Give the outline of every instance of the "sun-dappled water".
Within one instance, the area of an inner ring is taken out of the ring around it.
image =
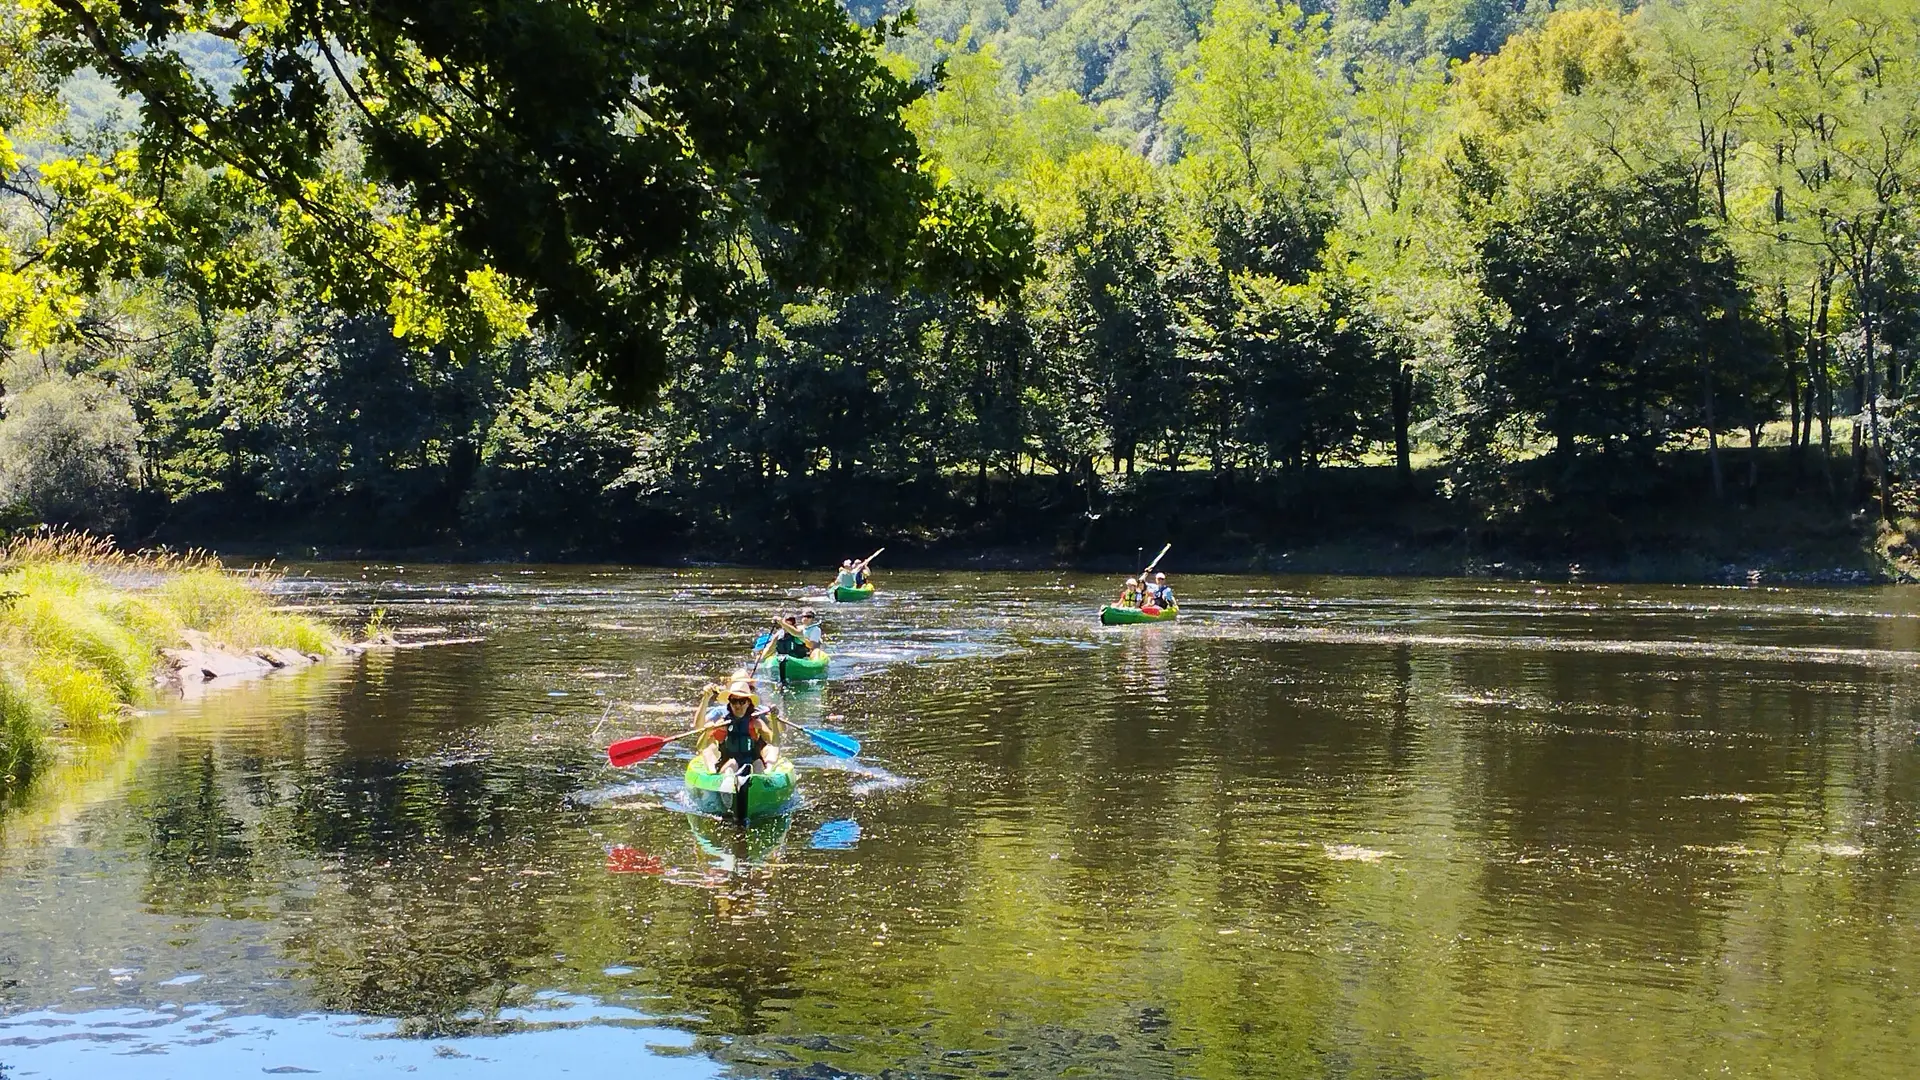
[[[64,769],[0,821],[0,1065],[7,1079],[256,1075],[926,1077],[1901,1077],[1920,1059],[1920,593],[1617,587],[1323,578],[1184,577],[1179,623],[1102,629],[1093,619],[1107,581],[1073,574],[880,573],[876,602],[821,606],[834,662],[829,684],[785,695],[796,719],[857,735],[866,751],[851,762],[797,744],[803,791],[790,816],[743,831],[693,812],[680,793],[684,751],[614,771],[601,749],[624,734],[683,730],[701,683],[729,671],[769,613],[822,599],[797,572],[327,564],[294,568],[286,588],[351,625],[379,605],[408,641],[479,639],[354,657],[188,703],[156,703],[117,752]]]

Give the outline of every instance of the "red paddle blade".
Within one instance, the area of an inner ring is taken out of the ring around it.
[[[652,735],[645,735],[622,740],[609,746],[607,751],[609,762],[616,767],[626,767],[645,760],[655,754],[670,741],[667,737]]]
[[[645,853],[623,844],[616,844],[609,848],[606,867],[610,873],[637,873],[660,874],[666,870],[662,857]]]

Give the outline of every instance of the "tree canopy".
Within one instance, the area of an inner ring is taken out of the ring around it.
[[[779,288],[844,287],[907,276],[933,187],[900,112],[920,91],[882,65],[876,51],[892,26],[862,31],[830,0],[770,0],[719,5],[661,0],[619,5],[547,0],[471,3],[419,0],[248,2],[195,0],[133,6],[96,0],[35,0],[26,8],[59,73],[92,67],[140,105],[137,159],[152,191],[183,167],[220,171],[235,197],[271,203],[288,226],[288,236],[330,298],[381,302],[409,332],[482,341],[511,322],[522,299],[545,326],[565,326],[607,390],[628,401],[645,401],[666,377],[666,337],[675,320],[732,315],[744,284],[759,276]],[[238,56],[226,87],[191,65],[185,44],[210,35],[231,43]]]

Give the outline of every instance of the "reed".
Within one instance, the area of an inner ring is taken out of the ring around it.
[[[0,546],[0,789],[23,784],[48,756],[52,738],[111,739],[121,730],[130,706],[150,690],[163,648],[187,645],[190,632],[226,648],[287,647],[310,653],[330,652],[341,640],[325,623],[274,608],[269,591],[274,575],[261,567],[236,574],[204,552],[123,552],[108,540],[80,533],[36,532]]]

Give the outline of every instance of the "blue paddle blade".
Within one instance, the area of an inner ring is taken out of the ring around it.
[[[771,639],[770,633],[762,633],[755,639],[752,650],[756,654],[763,650]]]
[[[811,848],[825,850],[845,850],[853,848],[861,836],[861,829],[857,822],[850,819],[837,819],[822,824],[814,833],[810,842]]]
[[[855,738],[839,733],[808,728],[800,728],[819,747],[831,755],[844,758],[856,757],[860,751],[860,742]]]

